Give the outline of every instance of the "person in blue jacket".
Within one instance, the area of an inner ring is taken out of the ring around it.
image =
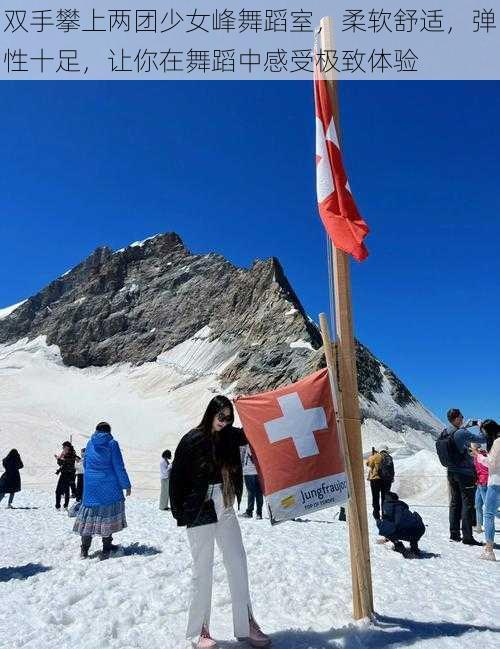
[[[110,553],[118,547],[112,544],[112,535],[126,527],[124,489],[129,497],[131,493],[131,484],[123,460],[118,442],[112,437],[110,424],[101,421],[97,426],[87,445],[83,461],[85,477],[83,499],[73,528],[81,537],[81,558],[87,558],[93,535],[101,536],[103,548],[101,558],[105,559],[109,557]]]
[[[411,512],[406,502],[400,500],[397,494],[393,492],[389,492],[386,496],[383,507],[383,516],[381,520],[377,520],[377,525],[381,536],[386,538],[380,542],[390,541],[394,543],[394,550],[402,553],[405,558],[412,558],[420,556],[420,551],[418,546],[418,542],[425,532],[425,526],[420,515],[416,512]],[[409,552],[402,542],[404,540],[410,543],[410,547]]]

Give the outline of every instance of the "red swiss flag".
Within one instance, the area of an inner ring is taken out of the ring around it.
[[[351,255],[358,261],[364,260],[368,255],[368,251],[364,243],[364,239],[369,231],[369,227],[359,213],[351,191],[344,166],[334,119],[331,101],[327,85],[327,81],[317,75],[314,80],[315,92],[316,124],[316,151],[317,195],[319,212],[325,228],[335,247]]]
[[[265,495],[273,494],[293,486],[303,484],[336,474],[341,474],[345,469],[338,437],[327,368],[323,369],[295,383],[270,392],[236,399],[235,405],[247,437],[256,457]]]

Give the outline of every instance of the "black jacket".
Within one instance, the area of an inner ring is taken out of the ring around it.
[[[6,472],[0,477],[0,493],[15,493],[21,491],[21,482],[19,470],[23,468],[23,464],[21,460],[16,457],[5,457],[2,462]]]
[[[379,532],[383,537],[410,541],[419,539],[425,533],[425,527],[421,518],[417,512],[411,512],[406,502],[393,498],[389,493],[385,498],[383,508],[383,516],[382,520],[377,521]]]
[[[212,502],[206,500],[209,485],[221,482],[220,469],[222,456],[234,469],[232,479],[235,493],[239,507],[243,489],[243,481],[239,447],[248,444],[243,429],[227,426],[217,435],[209,435],[198,429],[193,429],[183,436],[175,452],[170,478],[169,489],[172,513],[179,526],[193,527],[217,522],[217,517]]]
[[[76,459],[76,455],[70,454],[58,458],[57,463],[59,466],[57,473],[61,474],[70,480],[75,477],[76,472],[75,465]]]

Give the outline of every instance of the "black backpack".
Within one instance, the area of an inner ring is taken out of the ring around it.
[[[454,438],[455,431],[451,432],[447,429],[444,429],[438,438],[435,444],[438,457],[442,465],[447,468],[460,463],[463,458],[463,454],[459,452],[458,448],[456,445]]]
[[[382,460],[380,464],[378,473],[380,478],[385,481],[392,482],[395,474],[394,469],[393,460],[390,454],[386,452],[382,452]]]

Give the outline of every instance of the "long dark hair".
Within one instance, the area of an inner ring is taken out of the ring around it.
[[[62,444],[63,448],[68,448],[69,450],[65,457],[70,458],[76,457],[76,452],[71,442],[67,441],[66,441]]]
[[[232,402],[226,397],[222,395],[217,395],[209,402],[201,421],[197,428],[210,436],[212,443],[212,457],[208,460],[215,467],[220,469],[223,483],[223,498],[226,508],[233,505],[235,493],[234,480],[234,476],[238,470],[239,466],[231,455],[229,446],[224,439],[224,432],[225,428],[218,432],[212,433],[212,426],[214,417],[220,412],[227,408],[230,412],[231,421],[227,424],[230,426],[234,423],[234,410]]]
[[[196,428],[208,434],[212,434],[212,426],[214,417],[220,412],[227,408],[230,410],[231,424],[234,422],[234,410],[232,402],[226,397],[222,395],[217,395],[211,399],[199,424]]]
[[[17,461],[21,462],[21,458],[19,453],[17,449],[11,449],[7,455],[4,459],[4,461],[17,460]]]
[[[489,452],[491,449],[495,440],[500,436],[500,425],[495,421],[491,419],[487,419],[482,422],[481,427],[487,437],[487,451]]]

